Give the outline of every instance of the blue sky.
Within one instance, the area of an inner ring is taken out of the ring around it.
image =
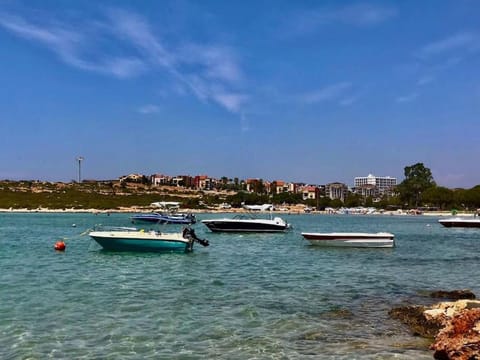
[[[0,179],[30,179],[68,181],[77,178],[77,156],[83,156],[82,177],[90,179],[112,179],[127,173],[202,174],[218,177],[258,178],[322,184],[337,181],[353,184],[354,176],[393,176],[403,181],[403,168],[422,161],[440,186],[470,188],[480,183],[480,1],[471,0],[441,1],[195,1],[0,1]]]

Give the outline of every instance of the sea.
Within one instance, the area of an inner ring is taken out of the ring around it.
[[[281,214],[293,227],[285,234],[230,234],[212,233],[199,221],[229,214],[197,214],[198,222],[193,226],[198,236],[210,240],[209,248],[196,244],[192,253],[150,253],[105,251],[85,233],[95,225],[132,226],[129,213],[1,213],[0,218],[0,359],[350,359],[433,359],[428,340],[414,336],[405,325],[389,317],[389,310],[399,305],[432,303],[428,293],[435,290],[469,289],[480,295],[480,229],[443,229],[436,217],[422,216]],[[395,234],[396,247],[389,249],[324,248],[312,246],[300,236],[302,231],[311,232],[351,231],[358,232],[386,231]],[[65,240],[66,252],[54,251],[54,243],[59,240]],[[160,226],[161,231],[176,231],[182,229],[175,225]]]

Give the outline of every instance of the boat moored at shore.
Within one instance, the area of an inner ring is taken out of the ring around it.
[[[452,227],[459,227],[476,228],[480,228],[480,218],[476,216],[472,218],[452,217],[438,220],[440,224],[444,226],[449,228]]]
[[[286,221],[279,217],[275,217],[270,219],[259,218],[246,215],[238,215],[232,218],[221,218],[205,220],[201,221],[213,232],[284,232],[291,226]]]
[[[163,213],[150,213],[146,214],[137,214],[132,216],[131,219],[133,223],[138,222],[145,222],[163,224],[181,224],[188,225],[196,223],[196,218],[194,214],[170,213],[171,214]]]
[[[350,247],[373,248],[389,248],[394,247],[394,235],[388,232],[368,233],[341,232],[323,233],[318,233],[302,232],[301,235],[313,245],[318,246]]]
[[[145,231],[127,227],[118,227],[116,228],[94,230],[87,234],[106,250],[125,251],[144,251],[159,252],[178,251],[191,252],[193,249],[193,244],[197,242],[204,246],[209,246],[208,240],[199,239],[196,235],[193,229],[187,228],[180,232],[169,233],[165,233],[153,230]]]

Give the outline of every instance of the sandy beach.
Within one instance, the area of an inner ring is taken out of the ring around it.
[[[20,208],[16,209],[12,208],[6,209],[0,209],[0,213],[90,213],[94,214],[99,213],[136,213],[161,212],[161,209],[146,207],[135,206],[133,207],[125,207],[114,209],[76,209],[72,208],[60,209],[38,208],[34,209]],[[404,210],[398,210],[394,211],[375,212],[367,215],[400,216],[421,216],[444,217],[450,216],[473,217],[475,212],[457,212],[454,216],[451,211],[436,211],[424,212],[420,214],[412,214],[411,212]],[[219,209],[193,209],[183,208],[178,212],[197,213],[252,213],[252,211],[241,208]],[[287,210],[275,210],[271,213],[280,214],[305,214],[304,205],[290,206]],[[333,213],[330,211],[310,211],[309,214],[326,215],[333,215],[339,213]],[[361,216],[366,214],[351,214],[353,216]],[[265,214],[271,212],[253,212],[256,213],[261,213]]]

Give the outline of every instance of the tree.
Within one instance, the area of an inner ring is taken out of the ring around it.
[[[263,179],[259,179],[259,180],[254,182],[253,185],[253,191],[257,194],[263,194],[265,191],[265,187],[263,181]]]
[[[331,204],[332,200],[328,197],[324,196],[322,196],[317,199],[317,210],[323,210],[327,207],[331,206]]]
[[[475,209],[480,208],[480,185],[478,185],[468,190],[464,190],[461,196],[459,196],[462,206],[468,209]]]
[[[272,202],[275,204],[284,204],[282,203],[289,204],[297,204],[302,202],[302,195],[288,192],[284,192],[279,194],[274,194],[272,197]]]
[[[424,202],[430,205],[438,207],[443,210],[445,209],[449,209],[453,206],[454,198],[453,191],[444,187],[438,186],[433,186],[428,189],[423,193],[422,198]]]
[[[373,197],[371,196],[367,196],[369,197],[366,197],[364,204],[364,206],[368,207],[372,207],[373,205]]]
[[[361,205],[363,200],[361,196],[359,194],[353,193],[349,193],[345,201],[345,206],[350,207],[357,207]]]
[[[235,177],[233,181],[234,181],[234,188],[235,190],[239,190],[241,189],[239,181],[239,178],[237,177]]]
[[[410,206],[414,205],[416,208],[422,200],[422,195],[424,191],[432,187],[436,186],[430,169],[425,167],[423,163],[418,163],[411,166],[405,166],[404,171],[405,179],[398,187],[401,199]]]
[[[335,199],[331,200],[330,206],[334,208],[338,208],[343,207],[344,203],[343,204],[342,200],[338,199]]]

